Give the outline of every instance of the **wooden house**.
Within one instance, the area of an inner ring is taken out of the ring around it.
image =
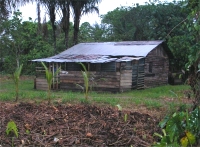
[[[83,68],[79,63],[83,63],[89,72],[90,86],[92,86],[93,90],[102,91],[122,92],[133,89],[140,89],[158,86],[168,84],[169,60],[172,56],[170,51],[164,41],[125,41],[121,42],[112,42],[90,43],[81,43],[74,46],[64,51],[57,55],[48,58],[31,60],[37,62],[46,62],[49,64],[49,68],[54,74],[56,70],[61,66],[62,70],[58,75],[54,75],[54,78],[52,87],[53,89],[72,90],[80,90],[80,87],[76,84],[83,85],[84,83],[82,72]],[[44,70],[39,69],[41,68],[36,68],[35,89],[47,89],[47,85],[44,74]]]

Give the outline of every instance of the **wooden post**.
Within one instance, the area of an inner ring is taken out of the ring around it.
[[[67,68],[66,67],[66,61],[65,64],[65,70],[64,68],[65,72]]]
[[[90,69],[90,63],[86,63],[88,64],[88,69],[87,69],[89,73]]]
[[[56,88],[58,91],[58,74],[60,74],[56,71],[57,72],[56,77]],[[58,63],[56,63],[56,70],[58,70]]]

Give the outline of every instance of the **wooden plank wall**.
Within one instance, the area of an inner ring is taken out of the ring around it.
[[[119,91],[120,87],[120,72],[90,72],[90,86],[92,86],[92,89],[96,91],[109,91],[114,92]],[[83,86],[84,84],[83,76],[81,71],[69,71],[68,74],[64,75],[60,75],[60,89],[65,90],[70,90],[74,91],[78,90],[82,90],[80,87],[75,84],[78,84]]]
[[[131,90],[132,86],[132,70],[121,70],[120,83],[120,92],[122,92],[126,91]]]
[[[154,87],[161,85],[165,85],[168,84],[168,80],[169,64],[169,60],[165,52],[162,47],[163,46],[158,46],[157,48],[150,52],[147,56],[145,60],[145,88]],[[150,74],[149,70],[149,67],[150,61],[152,64],[152,71]]]
[[[46,79],[44,78],[38,77],[40,78],[36,78],[35,81],[36,86],[35,84],[35,86],[37,90],[48,90],[48,85]]]

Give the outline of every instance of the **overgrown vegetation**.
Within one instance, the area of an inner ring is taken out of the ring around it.
[[[190,11],[187,17],[187,21],[183,25],[185,29],[189,30],[187,35],[190,39],[189,41],[193,44],[187,43],[189,55],[188,57],[188,61],[186,65],[186,67],[190,73],[190,75],[188,79],[188,82],[192,89],[194,95],[194,99],[192,107],[189,108],[191,109],[183,108],[182,108],[171,115],[167,116],[166,117],[160,124],[162,129],[163,129],[163,135],[157,134],[156,135],[161,137],[161,141],[156,145],[159,146],[163,146],[167,145],[172,146],[181,146],[185,147],[192,146],[197,146],[199,145],[200,133],[200,129],[199,125],[200,121],[200,81],[199,74],[200,76],[199,70],[200,66],[199,45],[200,39],[199,41],[200,33],[200,19],[199,15],[200,9],[200,4],[198,0],[193,0],[186,2],[184,6]],[[184,37],[179,37],[184,40]]]
[[[161,146],[159,147],[166,146],[181,146],[185,147],[195,145],[197,145],[199,138],[200,132],[200,128],[199,124],[200,120],[200,108],[196,108],[196,109],[190,112],[189,113],[187,109],[185,113],[185,109],[180,111],[181,112],[176,112],[171,115],[167,115],[160,123],[160,127],[162,128],[163,135],[156,133],[155,134],[155,135],[160,137],[161,139],[161,141],[154,146]]]

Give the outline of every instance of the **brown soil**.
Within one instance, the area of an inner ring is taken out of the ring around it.
[[[68,105],[59,104],[55,106],[49,106],[45,104],[25,103],[13,104],[0,102],[0,146],[4,147],[8,147],[12,146],[12,138],[15,147],[24,146],[24,147],[31,146],[51,147],[52,146],[56,147],[65,146],[82,146],[80,147],[89,146],[126,146],[143,147],[150,146],[154,142],[158,140],[153,137],[154,132],[160,132],[160,129],[158,127],[159,120],[157,118],[146,113],[140,113],[136,111],[123,111],[121,112],[114,108],[108,107],[99,107],[94,105],[84,104],[72,105],[68,104]],[[19,137],[12,137],[14,136],[13,132],[6,136],[6,128],[7,124],[11,119],[16,123],[19,133]],[[124,117],[127,113],[127,122]]]

